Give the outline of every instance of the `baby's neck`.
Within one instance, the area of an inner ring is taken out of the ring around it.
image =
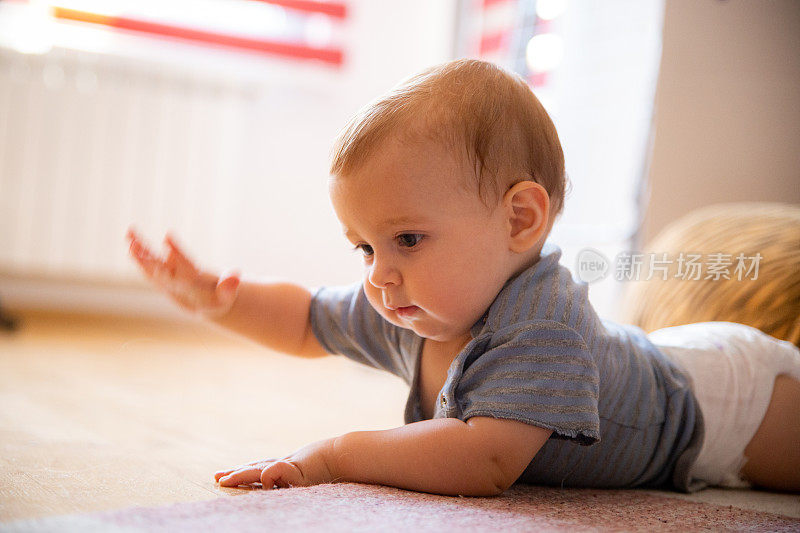
[[[529,253],[519,254],[519,258],[512,264],[511,272],[507,279],[507,281],[512,279],[537,263],[540,259],[540,254],[543,244],[541,244],[536,247],[531,249]]]
[[[455,338],[444,341],[440,341],[428,338],[425,339],[425,342],[430,345],[435,346],[439,350],[455,354],[459,353],[472,339],[471,332],[466,332],[466,333]]]

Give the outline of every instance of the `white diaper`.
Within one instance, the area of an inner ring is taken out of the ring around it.
[[[800,350],[791,343],[778,340],[752,327],[728,322],[705,322],[660,329],[647,335],[663,353],[685,369],[692,381],[693,391],[698,400],[705,424],[705,438],[698,458],[691,470],[691,479],[705,481],[708,485],[732,487],[749,487],[749,483],[741,478],[740,472],[747,459],[743,452],[761,424],[771,399],[774,382],[777,375],[785,373],[800,381]]]

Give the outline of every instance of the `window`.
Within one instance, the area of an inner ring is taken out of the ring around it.
[[[526,79],[555,122],[565,153],[567,174],[571,183],[562,217],[556,223],[551,238],[563,251],[562,262],[574,272],[578,252],[589,247],[598,251],[610,262],[607,276],[591,285],[591,299],[603,316],[615,315],[614,301],[622,285],[615,280],[614,257],[637,246],[636,237],[641,222],[640,199],[647,170],[651,138],[654,99],[661,49],[663,0],[647,0],[623,2],[601,2],[558,0],[468,0],[461,3],[459,16],[458,55],[486,58],[517,72]]]
[[[110,44],[109,34],[121,34],[159,41],[169,40],[206,48],[216,47],[248,53],[263,54],[295,60],[314,60],[336,66],[342,65],[344,55],[339,30],[348,13],[346,3],[302,0],[32,0],[12,2],[8,14],[23,22],[9,27],[11,45],[23,52],[45,53],[62,33],[69,33],[70,28],[80,28],[66,47],[81,48],[101,40]]]

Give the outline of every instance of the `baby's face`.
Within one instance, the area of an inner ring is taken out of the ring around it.
[[[359,171],[345,177],[333,177],[330,190],[333,205],[347,237],[363,255],[365,292],[372,306],[391,323],[412,330],[420,336],[441,342],[468,339],[470,328],[481,318],[513,271],[508,243],[508,223],[503,208],[490,210],[481,202],[476,189],[468,186],[467,170],[436,143],[403,144],[395,140],[387,140]]]

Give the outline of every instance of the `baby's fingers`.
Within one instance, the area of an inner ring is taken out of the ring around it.
[[[236,470],[222,470],[224,471],[219,471],[214,474],[215,481],[219,482],[219,479],[225,476]]]
[[[215,481],[219,481],[219,479],[226,476],[240,469],[245,468],[253,465],[240,465],[230,469],[218,471],[214,474]]]
[[[220,478],[238,470],[247,468],[252,467],[257,467],[262,469],[272,462],[276,461],[276,459],[267,459],[263,460],[259,460],[248,463],[242,464],[229,469],[218,471],[214,474],[215,481],[219,481]]]
[[[262,468],[255,466],[257,467],[247,467],[221,477],[218,480],[220,486],[229,487],[235,487],[241,485],[247,485],[261,481]]]
[[[165,289],[182,294],[193,290],[197,277],[197,272],[195,268],[176,246],[173,239],[169,237],[165,240],[170,248],[169,256],[165,259],[153,253],[133,231],[129,230],[127,235],[130,240],[130,253],[141,267],[149,278]]]
[[[129,252],[149,277],[154,277],[158,269],[163,263],[160,258],[151,253],[151,251],[134,235],[131,239],[129,248]]]
[[[174,272],[187,277],[193,277],[198,272],[193,262],[189,259],[187,255],[177,243],[172,235],[168,233],[165,237],[164,241],[167,245],[169,252],[166,262],[167,268]]]

